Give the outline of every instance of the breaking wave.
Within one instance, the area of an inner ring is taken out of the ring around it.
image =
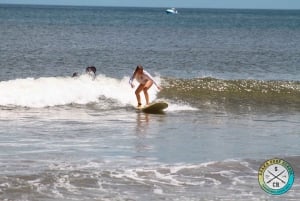
[[[228,106],[232,105],[236,106],[240,105],[261,106],[274,106],[300,108],[300,81],[281,81],[275,80],[271,81],[253,80],[226,80],[211,78],[197,78],[193,79],[164,79],[164,89],[158,96],[174,100],[187,102],[193,105],[200,106],[208,103],[210,104],[223,105]]]
[[[208,106],[235,108],[244,106],[249,107],[272,107],[285,108],[300,110],[300,81],[286,81],[272,80],[268,81],[256,80],[225,80],[213,78],[173,79],[156,77],[155,79],[162,84],[163,90],[159,92],[154,86],[149,89],[150,101],[157,99],[166,99],[170,104],[168,111],[189,110],[196,110]],[[76,78],[66,77],[47,77],[18,79],[0,82],[0,106],[9,107],[19,106],[24,107],[37,108],[77,104],[84,105],[92,103],[98,104],[105,109],[109,109],[112,103],[119,107],[125,107],[131,105],[136,105],[136,98],[133,90],[128,83],[129,77],[124,77],[120,79],[99,75],[94,79],[87,75],[82,75]],[[143,105],[145,102],[143,96],[142,98]]]
[[[35,108],[73,104],[79,104],[98,103],[100,98],[105,100],[110,99],[116,102],[121,106],[130,105],[136,105],[136,99],[133,90],[128,83],[129,77],[125,77],[121,79],[112,78],[104,75],[99,75],[94,79],[88,75],[82,75],[79,77],[74,78],[68,77],[49,77],[18,79],[0,82],[0,106],[17,106]],[[157,92],[154,86],[149,91],[151,100],[155,99]]]

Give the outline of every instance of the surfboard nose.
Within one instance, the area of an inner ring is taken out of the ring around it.
[[[142,111],[146,113],[162,113],[164,109],[166,109],[168,107],[168,103],[164,101],[158,101],[160,102],[155,102],[150,104],[146,106],[141,108]]]

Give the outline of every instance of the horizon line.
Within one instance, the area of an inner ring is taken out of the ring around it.
[[[153,6],[128,6],[124,5],[120,6],[110,5],[81,5],[77,4],[73,5],[69,4],[41,4],[21,3],[0,3],[0,5],[17,6],[47,6],[66,7],[102,7],[121,8],[169,8],[171,7]],[[298,9],[286,8],[248,8],[240,7],[234,8],[214,7],[176,7],[174,8],[185,9],[219,9],[238,10],[300,10],[298,7]]]

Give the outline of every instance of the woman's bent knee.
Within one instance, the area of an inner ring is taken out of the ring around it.
[[[151,89],[152,84],[153,86],[153,81],[152,80],[148,80],[145,84],[145,86],[143,90],[145,91],[146,90],[147,91],[150,87]]]
[[[144,89],[144,85],[138,85],[140,86],[136,89],[135,94],[138,95],[139,95],[142,90]]]

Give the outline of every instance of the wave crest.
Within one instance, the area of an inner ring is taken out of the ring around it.
[[[165,79],[165,89],[158,95],[162,97],[175,100],[185,101],[195,105],[207,102],[226,105],[247,105],[264,106],[269,105],[290,106],[300,108],[300,81],[281,81],[243,80],[226,80],[211,78],[196,78],[194,79]]]
[[[18,79],[0,82],[0,106],[16,106],[37,108],[62,105],[75,104],[99,103],[99,99],[112,99],[122,106],[129,105],[136,105],[136,98],[133,90],[128,83],[129,77],[125,77],[121,79],[111,78],[104,75],[99,75],[94,79],[87,75],[82,75],[79,77],[74,78],[68,77],[49,77]],[[151,100],[156,99],[156,91],[153,86],[149,91]]]

